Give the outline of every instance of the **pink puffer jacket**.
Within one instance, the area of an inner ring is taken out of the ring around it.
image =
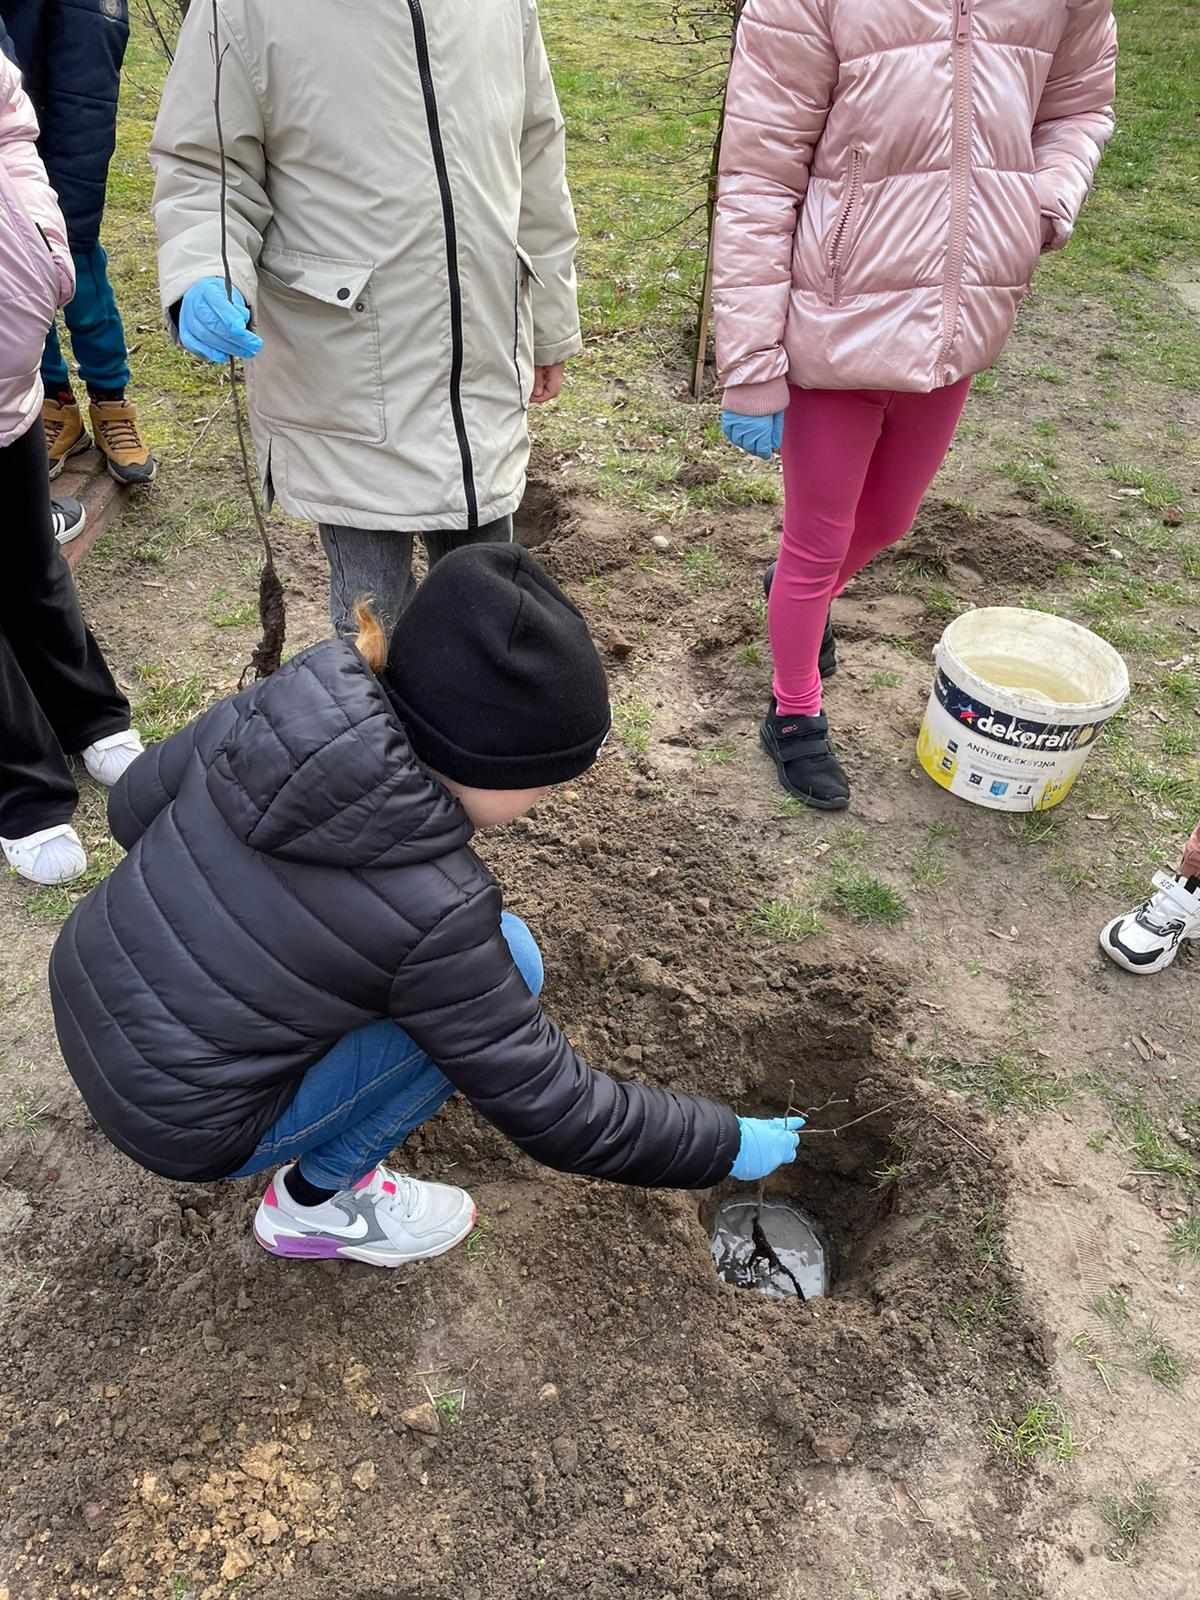
[[[57,309],[71,299],[75,285],[74,268],[68,245],[65,223],[35,147],[38,129],[33,107],[22,87],[18,70],[0,53],[0,448],[22,436],[34,422],[42,401],[40,368],[46,333]]]
[[[802,387],[929,391],[990,367],[1006,342],[1042,251],[1067,242],[1112,129],[1117,38],[1110,0],[748,0],[739,27],[721,155],[714,280],[717,359],[729,409],[762,416],[787,405],[786,380]]]

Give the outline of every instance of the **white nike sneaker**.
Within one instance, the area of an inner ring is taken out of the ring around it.
[[[301,1207],[290,1195],[283,1180],[291,1166],[279,1170],[268,1187],[254,1220],[255,1239],[269,1252],[285,1258],[324,1259],[347,1258],[387,1268],[442,1255],[464,1240],[474,1228],[477,1209],[469,1194],[458,1188],[414,1180],[380,1164],[351,1189],[339,1192],[328,1201],[316,1207]]]
[[[144,753],[144,745],[135,728],[102,739],[87,747],[81,754],[86,770],[95,781],[106,787],[113,787],[138,757]]]
[[[1157,891],[1137,909],[1114,919],[1101,932],[1100,945],[1106,955],[1125,970],[1138,974],[1153,974],[1163,971],[1173,963],[1183,941],[1200,939],[1200,886],[1189,890],[1187,884],[1194,881],[1160,871],[1153,878]]]
[[[0,845],[9,864],[18,875],[30,882],[43,887],[59,885],[77,879],[87,870],[87,859],[83,844],[71,825],[61,825],[16,839],[0,839]]]

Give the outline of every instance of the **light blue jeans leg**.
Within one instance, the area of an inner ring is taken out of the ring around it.
[[[308,1070],[293,1100],[263,1137],[251,1158],[232,1177],[245,1177],[300,1157],[302,1176],[318,1187],[339,1190],[349,1188],[378,1164],[417,1127],[432,1117],[455,1091],[449,1081],[398,1025],[385,1019],[354,1030]],[[536,997],[545,977],[540,950],[524,921],[505,912],[500,927],[526,985]]]

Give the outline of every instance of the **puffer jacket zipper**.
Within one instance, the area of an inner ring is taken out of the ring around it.
[[[464,354],[462,285],[459,270],[456,218],[441,132],[426,29],[421,0],[408,0],[431,147],[440,195],[446,244],[451,322],[450,404],[462,465],[462,475],[470,530],[478,527],[478,506],[471,447],[462,404],[461,387]]]
[[[829,305],[836,306],[840,297],[841,267],[862,195],[862,173],[865,153],[860,149],[855,147],[851,152],[846,197],[831,239],[827,257],[826,292]]]
[[[936,378],[940,387],[948,382],[947,363],[951,354],[959,320],[970,194],[973,105],[972,67],[972,37],[974,0],[953,0],[953,65],[954,73],[953,140],[951,174],[951,225],[944,286],[943,322],[944,331]]]

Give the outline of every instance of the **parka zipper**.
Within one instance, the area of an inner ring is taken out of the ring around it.
[[[846,198],[832,237],[827,258],[826,293],[830,305],[837,305],[840,293],[841,263],[844,246],[854,217],[861,199],[864,152],[858,148],[852,148],[850,155],[850,163]]]
[[[974,0],[952,0],[954,92],[951,180],[951,226],[945,278],[943,310],[943,342],[938,360],[937,381],[943,387],[949,379],[946,368],[957,331],[965,256],[970,189],[973,90],[972,83],[972,35]]]
[[[462,405],[461,386],[464,355],[462,286],[459,272],[457,230],[452,194],[441,133],[425,23],[421,0],[408,0],[431,147],[440,195],[446,245],[451,321],[450,405],[461,459],[469,529],[478,528],[478,507],[471,448]]]

